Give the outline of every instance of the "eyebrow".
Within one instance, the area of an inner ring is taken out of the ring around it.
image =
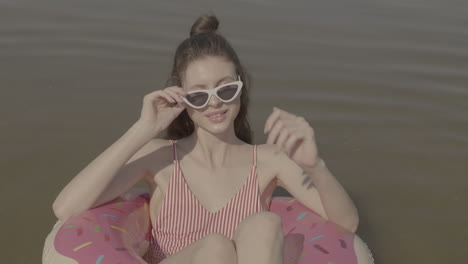
[[[229,78],[230,79],[234,80],[234,78],[230,76],[225,76],[216,83],[216,87],[223,81]],[[192,86],[188,89],[191,90],[192,90],[192,89],[197,87],[204,88],[207,86],[202,84],[201,84],[197,84]]]

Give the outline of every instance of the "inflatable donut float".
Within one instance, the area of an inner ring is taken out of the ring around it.
[[[140,263],[146,263],[141,257],[148,248],[151,228],[148,209],[150,195],[147,188],[133,188],[111,201],[95,208],[86,211],[76,216],[71,217],[64,222],[58,221],[46,239],[43,254],[43,263],[57,263],[68,264],[83,263],[102,264],[111,263],[115,264]]]
[[[281,216],[283,227],[284,240],[283,263],[288,264],[296,263],[301,264],[321,263],[326,264],[357,264],[358,262],[354,247],[355,234],[332,222],[325,219],[318,214],[308,208],[294,198],[281,196],[272,198],[269,210]]]
[[[104,264],[111,263],[115,264],[146,263],[142,257],[148,249],[151,232],[151,227],[148,208],[150,196],[147,188],[133,188],[111,201],[95,208],[86,211],[79,215],[71,217],[64,222],[58,221],[46,239],[43,252],[43,264],[76,264]],[[312,263],[335,264],[354,264],[359,263],[354,248],[355,234],[330,221],[325,219],[296,200],[292,197],[278,196],[271,199],[269,210],[281,216],[283,225],[284,241],[283,264],[308,264]]]

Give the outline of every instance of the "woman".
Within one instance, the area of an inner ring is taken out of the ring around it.
[[[62,220],[110,201],[130,188],[139,181],[145,180],[151,188],[150,215],[153,228],[153,239],[146,258],[149,263],[282,263],[283,241],[281,218],[268,210],[273,191],[278,186],[285,188],[299,201],[322,216],[353,232],[358,228],[358,216],[356,208],[344,189],[326,167],[324,162],[318,155],[313,130],[305,119],[277,108],[266,119],[264,132],[269,134],[265,145],[251,145],[251,133],[247,117],[249,85],[248,78],[235,52],[225,38],[215,32],[219,23],[214,14],[199,17],[192,27],[189,37],[180,44],[176,51],[173,68],[165,89],[145,95],[140,118],[127,132],[79,173],[60,193],[53,205],[56,216]],[[163,130],[168,132],[164,139],[156,138]]]

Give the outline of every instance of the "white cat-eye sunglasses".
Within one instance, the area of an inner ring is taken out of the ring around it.
[[[188,93],[185,97],[179,95],[185,103],[194,108],[199,109],[205,107],[208,103],[212,95],[216,96],[220,101],[227,103],[233,101],[237,97],[241,90],[243,86],[243,82],[241,80],[239,75],[238,77],[238,81],[233,82],[221,85],[215,88],[207,90],[195,90],[187,92]]]

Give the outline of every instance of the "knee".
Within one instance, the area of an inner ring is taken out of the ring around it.
[[[265,231],[278,230],[282,228],[282,220],[280,216],[278,214],[271,212],[267,211],[269,212],[263,212],[257,213],[250,215],[245,219],[245,223],[260,231],[265,230]]]
[[[237,228],[235,236],[237,238],[244,235],[250,236],[254,234],[260,238],[271,239],[277,239],[278,237],[283,238],[282,225],[282,219],[278,214],[271,212],[266,211],[252,214],[243,219]]]
[[[253,218],[254,225],[257,229],[258,230],[266,232],[274,232],[282,230],[282,221],[281,217],[277,214],[272,212],[262,212],[262,213],[255,215],[254,214],[252,220]]]
[[[216,233],[212,233],[204,237],[202,242],[199,247],[196,251],[193,256],[193,263],[237,263],[237,253],[236,253],[233,241],[227,237],[221,234]]]

